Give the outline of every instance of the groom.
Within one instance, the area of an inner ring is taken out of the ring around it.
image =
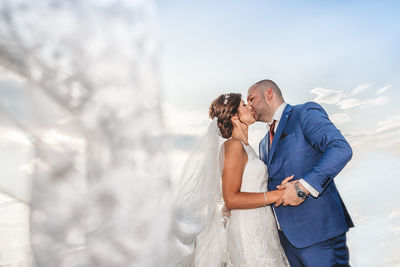
[[[269,178],[268,190],[275,190],[281,183],[285,177],[294,175],[294,180],[281,187],[286,190],[273,209],[276,216],[280,239],[289,261],[292,267],[303,266],[317,267],[338,266],[349,266],[349,254],[346,242],[346,232],[354,225],[339,194],[333,179],[343,168],[352,157],[352,149],[340,132],[332,123],[323,108],[316,103],[312,102],[294,106],[285,103],[280,89],[272,80],[261,80],[248,89],[248,103],[253,110],[256,120],[268,123],[269,131],[261,141],[259,147],[259,155],[268,167]]]

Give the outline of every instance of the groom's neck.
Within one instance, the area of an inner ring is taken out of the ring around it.
[[[270,107],[269,114],[263,118],[262,119],[261,121],[267,123],[268,123],[272,122],[273,118],[274,115],[276,111],[283,102],[284,104],[284,101],[276,101],[272,103],[271,103]]]

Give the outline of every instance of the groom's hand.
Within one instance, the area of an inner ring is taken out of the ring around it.
[[[292,181],[280,186],[280,189],[284,189],[285,190],[278,201],[275,204],[276,208],[282,204],[284,206],[289,206],[287,205],[293,206],[297,206],[304,202],[304,199],[298,197],[296,191],[294,187],[294,183],[298,182],[296,181]],[[308,190],[304,190],[305,188],[301,185],[299,185],[308,195]]]
[[[290,176],[286,178],[282,181],[280,185],[277,186],[277,189],[285,189],[285,184],[286,184],[295,177],[294,176],[293,174],[292,176]]]

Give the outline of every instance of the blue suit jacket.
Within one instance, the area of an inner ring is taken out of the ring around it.
[[[317,199],[309,196],[301,205],[295,207],[290,206],[274,208],[281,228],[287,238],[295,247],[302,248],[318,243],[339,235],[345,232],[354,225],[338,192],[333,179],[343,168],[352,157],[352,149],[340,132],[332,123],[324,109],[318,103],[309,102],[301,105],[292,106],[288,104],[283,113],[274,137],[270,150],[268,152],[269,133],[260,141],[260,158],[267,164],[269,176],[268,190],[273,190],[288,176],[295,175],[295,179],[302,178],[320,193]]]

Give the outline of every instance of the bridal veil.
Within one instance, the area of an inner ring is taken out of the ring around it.
[[[174,232],[175,248],[174,258],[177,266],[220,266],[226,261],[225,257],[226,245],[226,235],[225,231],[226,221],[222,215],[221,211],[223,204],[221,178],[224,157],[223,148],[223,139],[217,125],[217,119],[214,119],[210,124],[207,131],[190,155],[184,165],[183,169],[174,186],[174,198],[176,205],[176,220]]]

